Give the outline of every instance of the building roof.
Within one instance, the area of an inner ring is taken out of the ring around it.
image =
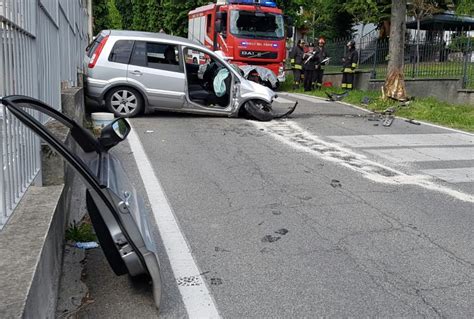
[[[449,12],[444,12],[446,13],[436,14],[430,17],[427,17],[421,20],[420,26],[421,30],[444,30],[448,31],[461,30],[467,31],[474,30],[474,17],[471,16],[459,15]],[[417,21],[411,21],[406,23],[407,29],[417,29]]]

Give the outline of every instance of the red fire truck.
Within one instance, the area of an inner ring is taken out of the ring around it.
[[[285,81],[284,63],[286,56],[286,36],[292,37],[292,28],[285,29],[285,20],[283,14],[274,1],[266,0],[218,0],[217,3],[203,6],[189,12],[189,19],[188,38],[196,41],[215,51],[220,50],[233,63],[239,65],[249,65],[267,68],[275,74],[280,82]],[[200,57],[193,57],[194,62],[198,61]]]

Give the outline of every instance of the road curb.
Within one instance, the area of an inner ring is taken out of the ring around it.
[[[458,133],[465,134],[470,136],[474,136],[474,133],[472,133],[464,131],[457,129],[446,127],[439,125],[419,120],[415,120],[421,124],[429,126],[443,129],[451,131]],[[285,92],[286,95],[296,98],[302,96],[315,99],[315,100],[319,100],[327,102],[328,100],[324,98],[319,97],[306,94]],[[346,102],[338,101],[328,101],[333,103],[340,104],[355,108],[362,111],[369,113],[373,113],[373,112],[364,108]],[[398,116],[395,116],[395,118],[403,120],[408,120],[410,119]]]

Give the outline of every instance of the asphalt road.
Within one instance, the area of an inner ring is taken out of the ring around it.
[[[300,97],[300,104],[291,119],[265,123],[236,119],[161,113],[131,120],[135,134],[139,137],[155,175],[161,184],[200,273],[201,285],[207,288],[220,315],[227,318],[326,317],[427,317],[472,318],[474,312],[474,136],[423,124],[414,125],[397,118],[390,127],[363,111],[344,105]],[[151,290],[140,284],[130,284],[130,279],[106,275],[108,268],[100,268],[103,276],[88,276],[91,296],[96,302],[83,308],[79,316],[109,318],[125,317],[150,318],[157,315],[151,304]],[[155,236],[159,245],[165,288],[160,318],[193,316],[181,298],[182,282],[174,274],[175,264],[169,262],[165,241],[156,229]],[[116,148],[141,194],[147,195],[130,145],[124,143]],[[102,262],[99,250],[89,257],[87,274],[93,274]],[[288,107],[295,96],[281,95],[280,108]]]

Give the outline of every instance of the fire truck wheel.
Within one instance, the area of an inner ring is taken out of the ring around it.
[[[274,118],[274,114],[272,109],[271,104],[268,103],[262,100],[250,100],[244,104],[244,108],[246,113],[251,119],[255,119],[261,121],[269,121],[273,119]]]

